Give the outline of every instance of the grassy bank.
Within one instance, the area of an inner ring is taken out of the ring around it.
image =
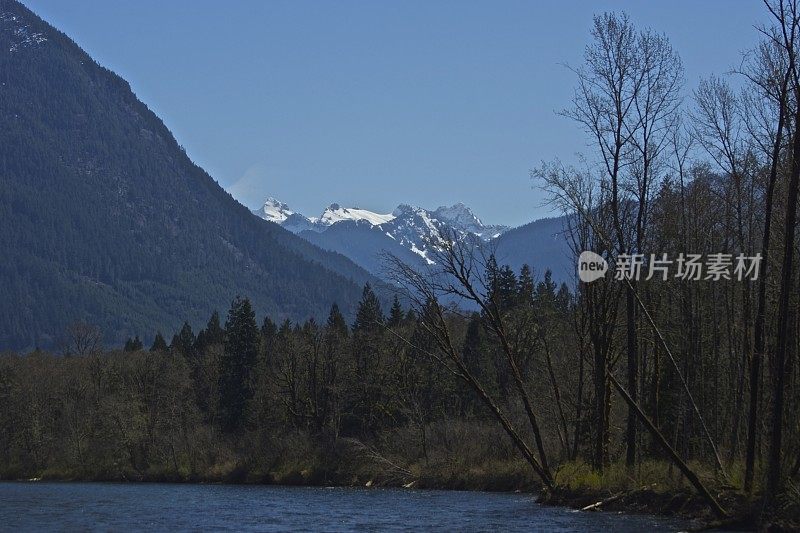
[[[601,474],[582,461],[560,464],[556,474],[556,488],[539,494],[539,502],[548,505],[565,506],[590,512],[606,511],[615,512],[644,513],[695,519],[698,529],[721,527],[728,530],[743,530],[800,531],[800,491],[792,484],[770,510],[765,512],[759,489],[748,495],[739,489],[742,485],[739,479],[726,480],[698,464],[692,465],[707,488],[729,515],[728,519],[720,520],[711,512],[707,503],[672,465],[663,461],[645,461],[630,470],[622,462],[610,464]],[[734,473],[741,470],[733,467]]]
[[[49,468],[35,473],[0,472],[0,479],[32,479],[70,481],[121,481],[268,484],[300,486],[405,487],[411,489],[428,489],[537,492],[539,503],[583,510],[587,512],[618,512],[675,516],[694,520],[698,529],[722,525],[727,529],[753,529],[762,504],[756,496],[748,496],[731,485],[720,481],[710,472],[702,472],[703,480],[732,518],[722,524],[709,512],[706,502],[696,494],[677,471],[664,462],[646,461],[630,471],[621,462],[608,466],[602,474],[581,461],[562,463],[556,470],[556,489],[544,490],[526,463],[513,459],[478,462],[457,458],[430,460],[401,465],[361,443],[343,440],[331,449],[310,449],[298,441],[286,449],[293,451],[266,463],[231,461],[215,463],[214,467],[200,473],[160,468],[139,472],[132,470],[109,471]],[[778,507],[779,514],[767,520],[771,531],[796,530],[800,527],[800,494],[787,495]]]

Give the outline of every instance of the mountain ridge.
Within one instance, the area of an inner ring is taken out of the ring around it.
[[[237,294],[250,297],[258,313],[278,319],[324,318],[334,301],[351,317],[364,283],[377,280],[342,255],[322,250],[279,226],[258,220],[201,168],[192,162],[160,119],[134,95],[128,82],[93,60],[76,43],[15,0],[0,0],[0,117],[5,125],[0,134],[0,213],[6,227],[0,233],[0,244],[7,255],[0,268],[0,349],[54,346],[70,321],[84,320],[101,326],[109,343],[119,343],[130,335],[152,336],[158,329],[169,335],[185,319],[200,326],[214,309],[224,311]]]
[[[515,228],[505,226],[485,224],[462,202],[432,210],[401,203],[389,214],[377,213],[359,208],[347,208],[335,203],[326,208],[320,217],[308,217],[294,211],[285,203],[270,196],[261,208],[252,212],[258,216],[279,224],[321,248],[341,253],[374,275],[385,279],[387,255],[394,256],[419,269],[433,265],[431,247],[442,231],[460,237],[472,236],[493,250],[499,263],[508,264],[518,270],[523,264],[527,264],[542,274],[549,269],[557,281],[573,283],[572,265],[564,230],[565,217],[543,218]]]

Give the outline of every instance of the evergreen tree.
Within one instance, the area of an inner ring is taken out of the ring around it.
[[[348,330],[346,322],[337,304],[335,302],[331,307],[326,325],[328,332],[345,337],[348,335]]]
[[[168,346],[160,330],[156,335],[153,343],[150,349],[151,352],[165,352],[168,350]]]
[[[222,417],[222,430],[231,433],[242,431],[246,423],[248,403],[253,395],[254,368],[258,358],[260,335],[250,301],[246,298],[237,297],[232,303],[225,326],[224,352],[220,362],[219,389],[219,406]]]
[[[364,287],[361,300],[359,304],[354,325],[353,327],[354,331],[370,332],[380,330],[384,322],[384,315],[379,301],[368,282]]]
[[[404,314],[398,298],[395,294],[387,323],[388,326],[393,327],[399,326],[402,322],[404,318]]]
[[[380,404],[380,398],[382,394],[380,368],[384,318],[380,303],[369,284],[366,284],[362,294],[362,298],[357,310],[356,318],[353,328],[353,351],[355,358],[357,383],[360,390],[359,399],[355,409],[357,415],[360,419],[362,432],[374,430],[378,415],[376,406]]]
[[[174,353],[180,354],[189,359],[193,359],[195,353],[194,348],[196,339],[191,327],[187,322],[185,322],[179,332],[174,335],[169,349]]]
[[[470,316],[462,348],[462,355],[465,365],[472,374],[476,376],[489,393],[493,394],[497,393],[497,379],[494,361],[485,335],[481,317],[479,313],[475,312]],[[463,402],[474,407],[478,405],[478,399],[471,390],[465,387],[464,392]]]
[[[518,297],[518,286],[516,276],[511,268],[507,265],[503,266],[502,268],[498,266],[495,256],[492,254],[487,261],[486,265],[485,278],[489,299],[501,312],[511,309],[517,303]]]
[[[518,299],[518,285],[516,276],[513,270],[507,264],[500,269],[497,281],[497,302],[502,310],[508,310],[514,307]]]
[[[528,264],[524,264],[521,269],[518,282],[519,296],[519,303],[522,305],[530,305],[533,301],[535,289],[535,284],[533,278],[532,271]]]
[[[197,337],[195,348],[196,353],[201,354],[204,352],[207,347],[217,344],[222,344],[224,341],[224,331],[220,323],[219,313],[215,310],[209,320],[205,329],[201,330]]]
[[[274,321],[272,321],[267,315],[263,320],[260,332],[262,354],[262,358],[265,362],[270,360],[272,352],[274,352],[276,340],[278,333],[278,328]]]
[[[537,301],[544,305],[551,306],[555,303],[557,285],[552,279],[552,272],[548,269],[544,275],[544,279],[538,283],[535,296]]]
[[[558,311],[564,315],[568,313],[572,304],[572,294],[567,284],[566,283],[562,283],[555,298],[556,300],[556,307]]]
[[[143,349],[143,345],[137,334],[133,339],[129,338],[126,341],[124,346],[123,351],[128,352],[133,352],[138,351]]]
[[[278,330],[277,326],[274,321],[271,320],[269,316],[264,318],[261,329],[261,334],[263,338],[267,341],[273,340]]]

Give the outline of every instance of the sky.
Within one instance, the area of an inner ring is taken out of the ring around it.
[[[760,0],[582,1],[314,0],[136,0],[23,0],[29,8],[72,38],[96,60],[129,81],[136,95],[161,117],[191,158],[245,205],[256,209],[270,195],[309,216],[318,216],[331,202],[387,213],[402,202],[429,208],[464,202],[486,223],[519,225],[552,213],[528,172],[545,160],[575,161],[578,153],[592,154],[584,132],[556,112],[569,106],[576,79],[565,65],[579,66],[595,13],[624,10],[635,24],[666,34],[682,58],[685,69],[687,106],[701,77],[724,74],[741,63],[741,54],[759,40],[754,26],[767,20]]]

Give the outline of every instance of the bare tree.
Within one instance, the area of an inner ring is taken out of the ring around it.
[[[592,356],[594,401],[593,405],[594,437],[592,452],[594,467],[601,471],[609,461],[609,417],[611,401],[610,384],[607,375],[612,366],[612,360],[621,285],[612,282],[609,275],[590,284],[578,285],[578,297],[579,309],[586,327]],[[558,162],[550,164],[544,164],[532,172],[532,177],[540,182],[549,195],[554,206],[567,215],[567,232],[571,250],[576,261],[582,251],[591,250],[609,259],[616,248],[598,233],[596,226],[608,229],[613,227],[610,204],[607,191],[589,172],[564,167]],[[592,213],[592,220],[585,213]]]
[[[405,290],[406,296],[420,314],[420,324],[435,342],[438,350],[434,351],[415,346],[420,353],[426,353],[452,374],[466,382],[489,408],[524,457],[547,487],[552,488],[554,483],[543,442],[536,412],[532,399],[526,388],[519,362],[519,351],[510,338],[505,318],[491,288],[491,282],[487,275],[488,258],[475,241],[454,233],[443,232],[429,246],[431,257],[437,267],[425,272],[419,272],[395,257],[389,256],[389,274]],[[467,366],[461,353],[455,347],[445,311],[439,302],[444,298],[461,298],[477,305],[482,311],[486,328],[498,340],[514,382],[515,390],[524,407],[538,454],[538,460],[522,433],[514,427],[508,414],[501,408],[500,403],[487,392],[487,388]]]
[[[582,125],[595,143],[596,154],[605,172],[603,180],[610,191],[609,205],[616,245],[621,254],[640,253],[645,245],[647,220],[650,199],[657,175],[656,165],[667,144],[671,124],[680,99],[679,93],[682,80],[682,65],[667,38],[649,31],[639,32],[624,14],[606,14],[595,17],[592,33],[593,43],[586,48],[583,68],[573,69],[579,78],[572,108],[561,113]],[[635,401],[638,394],[639,354],[636,327],[636,305],[633,284],[626,292],[626,341],[628,387]],[[635,463],[637,417],[633,409],[629,409],[626,437],[627,450],[626,462],[629,467]]]
[[[756,438],[760,428],[759,414],[761,367],[766,345],[766,318],[768,275],[771,270],[770,261],[774,196],[780,162],[784,148],[784,132],[786,128],[791,70],[780,45],[782,39],[776,28],[762,30],[768,37],[756,48],[740,71],[751,83],[751,89],[743,94],[744,122],[750,137],[766,159],[769,170],[764,198],[764,218],[760,252],[763,263],[757,289],[757,303],[754,330],[754,342],[749,371],[749,402],[744,487],[747,493],[752,491],[755,466]]]
[[[97,326],[81,321],[75,321],[67,327],[66,334],[64,341],[64,354],[69,355],[85,356],[96,353],[102,350],[102,333]]]
[[[790,172],[786,195],[786,204],[784,226],[784,242],[778,305],[776,345],[774,364],[774,391],[771,420],[772,424],[768,456],[767,483],[765,494],[765,502],[771,502],[783,486],[782,463],[782,454],[785,395],[785,390],[791,367],[788,363],[790,334],[789,326],[791,297],[794,290],[793,280],[795,233],[797,214],[798,189],[800,189],[800,104],[800,72],[797,68],[795,47],[800,26],[800,11],[797,0],[764,0],[767,8],[774,18],[778,27],[779,43],[786,55],[788,67],[790,90],[794,97],[795,106],[790,138],[792,139]]]

